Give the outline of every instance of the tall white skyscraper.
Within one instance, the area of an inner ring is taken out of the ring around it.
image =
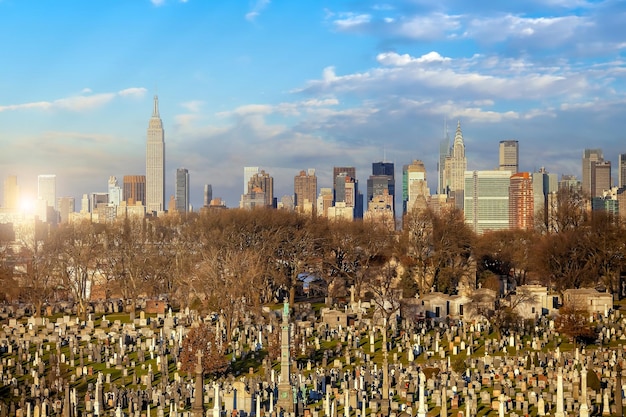
[[[153,112],[147,132],[146,163],[146,208],[148,212],[161,212],[165,210],[165,154],[164,131],[158,108],[158,96],[155,95]]]
[[[465,156],[465,150],[463,136],[459,120],[456,130],[453,145],[450,154],[445,158],[444,177],[444,182],[451,196],[454,196],[456,206],[462,208],[464,199],[463,195],[465,184],[465,172],[467,168],[467,160]]]
[[[56,175],[38,175],[38,200],[46,201],[46,206],[56,208],[57,199],[56,198]]]

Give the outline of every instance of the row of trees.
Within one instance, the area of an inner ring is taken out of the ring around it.
[[[163,296],[179,304],[222,314],[229,333],[243,311],[252,311],[273,300],[280,291],[287,293],[291,304],[302,287],[304,275],[316,277],[309,290],[334,297],[347,297],[347,289],[354,285],[356,299],[364,296],[389,298],[391,290],[402,289],[405,297],[435,291],[455,293],[460,286],[489,285],[493,277],[505,275],[514,277],[518,284],[539,281],[557,290],[588,286],[603,286],[614,292],[621,289],[621,276],[625,266],[626,235],[623,224],[603,213],[576,211],[574,220],[563,218],[557,230],[501,231],[475,236],[466,224],[461,210],[451,209],[436,213],[429,210],[406,214],[401,231],[391,231],[383,225],[365,222],[334,222],[283,211],[265,210],[221,210],[132,221],[128,219],[111,224],[85,222],[66,224],[50,230],[39,230],[17,243],[5,236],[1,246],[0,271],[5,299],[19,298],[32,304],[39,313],[44,303],[59,296],[73,298],[82,313],[86,311],[90,291],[101,288],[107,297],[118,297],[128,301],[132,309],[137,298]]]

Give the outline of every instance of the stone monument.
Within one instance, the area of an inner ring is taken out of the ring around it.
[[[278,386],[278,398],[277,405],[284,411],[288,413],[294,413],[294,399],[293,392],[290,381],[290,344],[289,303],[285,301],[283,309],[281,329],[281,377]]]

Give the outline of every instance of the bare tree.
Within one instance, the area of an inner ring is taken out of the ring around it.
[[[543,233],[558,233],[575,229],[585,222],[587,218],[587,213],[586,204],[589,198],[575,188],[560,188],[557,192],[548,195],[545,207],[539,210],[536,220],[536,228]]]
[[[388,227],[375,223],[351,222],[338,221],[334,223],[328,232],[328,237],[325,245],[323,266],[324,276],[328,283],[329,288],[335,288],[336,295],[345,296],[346,292],[346,286],[354,286],[356,299],[360,299],[364,289],[367,289],[370,278],[378,272],[377,268],[384,262],[393,242]],[[337,293],[339,287],[341,292]]]
[[[472,263],[471,253],[473,246],[474,234],[465,223],[463,213],[457,209],[447,209],[438,214],[428,211],[412,213],[408,218],[405,225],[403,238],[401,242],[404,246],[402,262],[406,263],[422,294],[432,289],[446,293],[454,293],[457,289],[460,282],[469,275]]]
[[[588,319],[589,313],[584,307],[573,304],[563,306],[559,309],[559,313],[555,321],[555,327],[559,332],[564,334],[570,338],[573,342],[586,344],[594,341],[597,336],[595,329],[592,326]]]
[[[401,235],[401,243],[404,247],[403,255],[400,259],[406,268],[408,273],[415,282],[420,294],[428,293],[433,285],[436,271],[435,254],[436,249],[434,240],[433,221],[435,214],[430,210],[421,210],[415,209],[406,215],[403,222],[403,232]]]
[[[594,272],[592,265],[588,262],[589,254],[588,235],[581,229],[563,231],[555,234],[544,235],[536,246],[533,254],[536,264],[537,271],[544,277],[545,283],[548,287],[561,291],[568,288],[579,288],[594,281]]]
[[[207,310],[219,314],[223,319],[227,336],[227,344],[231,339],[232,333],[234,328],[247,312],[254,311],[259,305],[258,291],[259,285],[259,273],[262,269],[262,261],[261,256],[251,249],[221,248],[215,247],[205,248],[202,261],[197,265],[194,275],[193,289],[201,294]]]
[[[596,270],[595,277],[597,277],[595,284],[604,286],[612,293],[618,292],[619,288],[619,279],[621,271],[626,267],[626,244],[625,231],[623,226],[616,217],[605,212],[593,212],[589,224],[589,240],[588,244],[589,254],[588,260],[592,269]]]
[[[102,237],[103,225],[86,221],[86,222],[65,224],[52,232],[50,238],[45,244],[46,251],[52,272],[63,286],[71,295],[78,308],[78,315],[85,319],[90,288],[94,285],[94,278],[99,271],[98,258],[98,253],[103,250]]]
[[[190,374],[194,372],[199,351],[201,355],[201,363],[204,374],[216,377],[223,375],[228,369],[229,363],[225,354],[224,346],[218,342],[214,327],[205,323],[200,323],[196,326],[192,326],[191,330],[186,334],[183,340],[181,353],[179,359],[181,363],[181,370]]]

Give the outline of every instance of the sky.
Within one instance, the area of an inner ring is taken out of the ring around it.
[[[626,113],[626,2],[614,0],[509,0],[505,1],[427,0],[362,1],[356,0],[289,1],[285,0],[92,0],[88,1],[0,0],[0,178],[16,174],[23,196],[35,196],[38,174],[57,174],[57,196],[76,196],[77,210],[83,193],[106,192],[109,176],[145,174],[145,142],[154,94],[158,95],[166,142],[166,203],[174,192],[175,170],[181,167],[189,169],[192,205],[201,207],[204,184],[212,184],[213,196],[223,198],[229,207],[237,207],[243,188],[243,166],[257,166],[274,176],[275,197],[293,193],[293,178],[299,171],[315,167],[319,187],[331,187],[332,166],[354,166],[363,192],[374,161],[395,162],[397,188],[401,188],[401,167],[417,158],[425,162],[430,190],[436,190],[439,144],[444,136],[445,119],[451,138],[460,120],[469,170],[494,169],[498,164],[498,142],[513,139],[520,141],[520,170],[532,172],[543,166],[551,173],[580,175],[584,148],[602,148],[605,159],[612,161],[615,182],[618,154],[626,152],[624,125]]]

